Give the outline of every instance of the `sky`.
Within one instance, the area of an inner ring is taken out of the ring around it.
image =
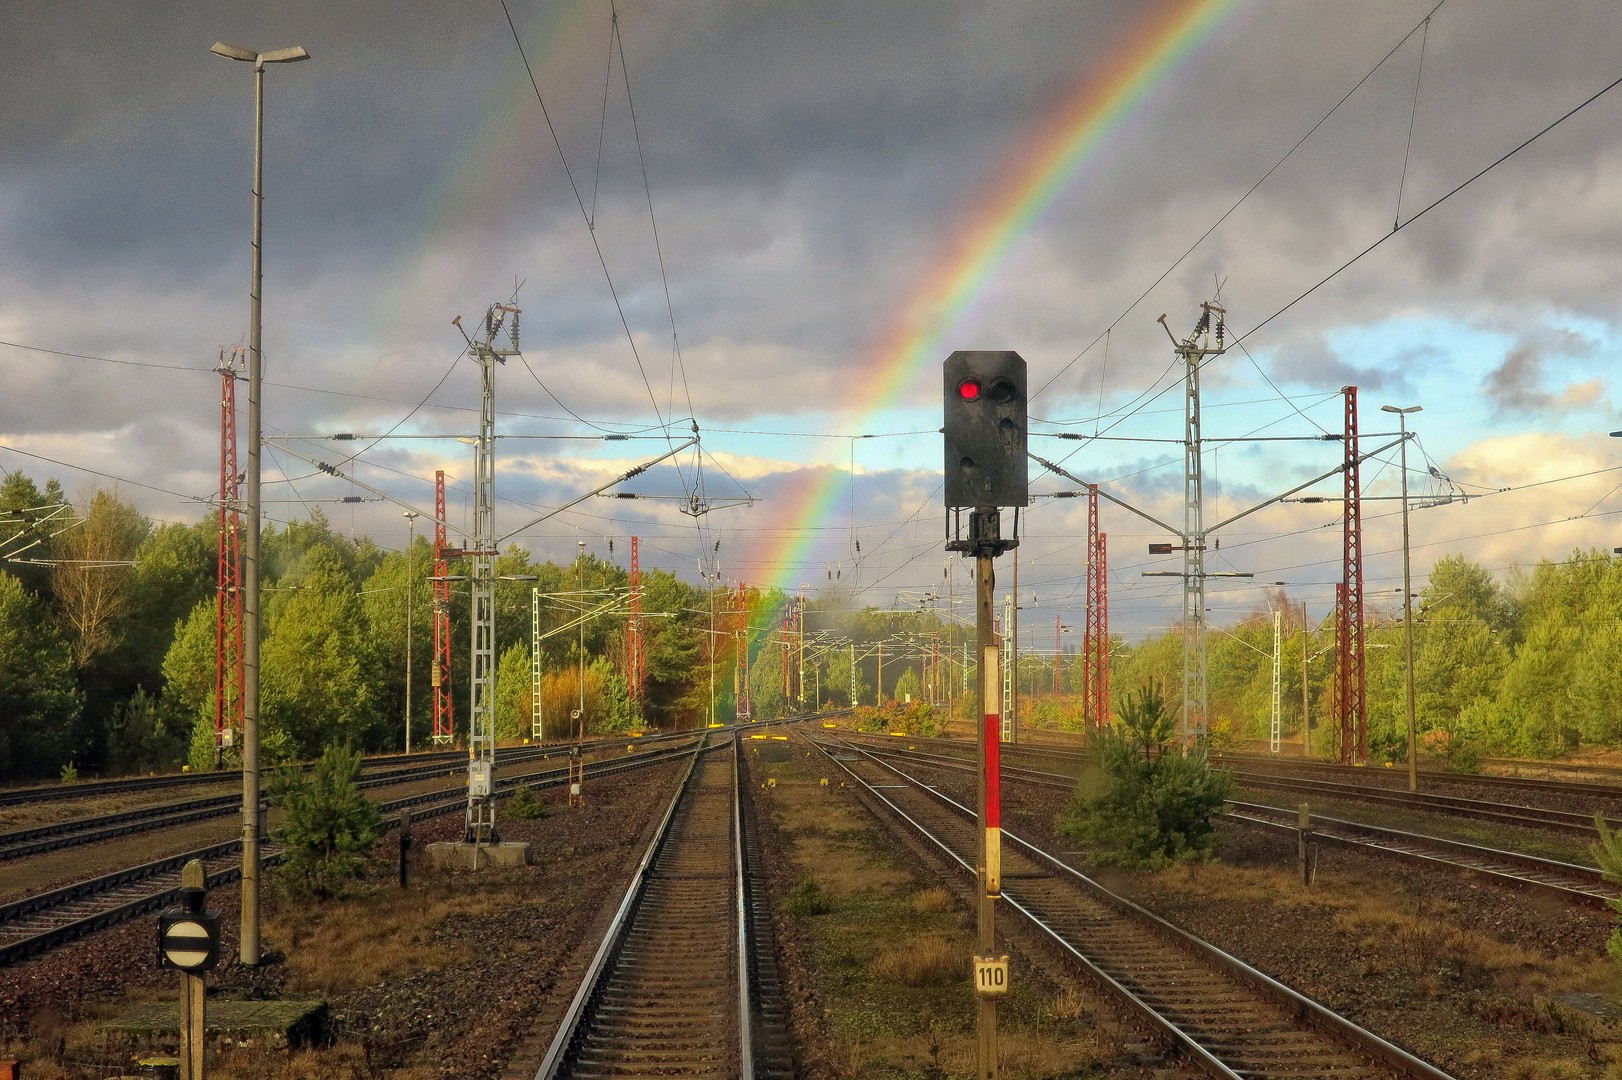
[[[1622,8],[1599,0],[1318,0],[752,4],[719,0],[617,3],[617,43],[608,2],[164,4],[114,6],[73,1],[0,14],[0,470],[58,478],[75,498],[112,484],[156,521],[196,521],[218,485],[220,351],[247,342],[253,70],[208,52],[216,39],[261,50],[303,44],[314,59],[267,71],[264,329],[267,518],[278,523],[321,510],[338,530],[401,548],[408,526],[395,503],[333,501],[372,494],[293,455],[336,463],[365,485],[430,510],[434,470],[450,474],[449,518],[466,520],[479,379],[452,318],[473,326],[492,302],[522,307],[523,354],[497,370],[498,535],[679,444],[697,424],[703,445],[614,489],[663,499],[591,499],[514,538],[539,557],[571,558],[578,542],[623,562],[633,535],[646,565],[904,607],[950,590],[966,615],[967,568],[941,550],[939,361],[954,348],[1016,349],[1030,364],[1033,449],[1166,522],[1182,520],[1182,398],[1167,331],[1188,334],[1204,300],[1219,299],[1241,343],[1202,370],[1205,435],[1218,440],[1340,432],[1344,385],[1357,385],[1364,449],[1392,443],[1382,405],[1419,406],[1410,457],[1414,573],[1461,553],[1499,573],[1622,541],[1622,458],[1615,447],[1622,205],[1622,89],[1601,97],[1272,319],[1337,267],[1617,78]],[[1211,583],[1208,603],[1218,624],[1264,609],[1274,581],[1322,618],[1340,573],[1338,505],[1276,504],[1223,529],[1210,569],[1256,575]],[[1021,518],[1019,601],[1026,648],[1052,648],[1054,627],[1083,623],[1085,504],[1040,498]],[[1076,105],[1107,86],[1154,28],[1199,6],[1211,16],[1015,220],[1003,213]],[[1337,442],[1212,442],[1204,454],[1208,523],[1336,467]],[[1161,631],[1179,615],[1179,584],[1141,574],[1179,565],[1146,552],[1165,532],[1110,506],[1111,629],[1130,638]],[[1363,464],[1366,577],[1371,608],[1396,607],[1402,572],[1396,449]],[[949,304],[936,287],[988,223],[1003,222],[1002,242]],[[915,342],[913,369],[894,363],[897,336]],[[1034,492],[1075,487],[1035,472]],[[340,433],[395,438],[285,441]]]

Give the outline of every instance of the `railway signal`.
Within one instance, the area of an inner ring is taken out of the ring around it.
[[[947,507],[1029,506],[1028,484],[1026,363],[1015,351],[956,351],[944,364],[944,422],[945,494]]]
[[[1007,959],[996,952],[995,902],[1000,893],[1000,816],[1001,658],[993,620],[994,559],[1017,547],[1017,509],[1028,505],[1026,362],[1013,351],[956,351],[943,364],[944,462],[948,549],[975,558],[977,643],[981,666],[979,684],[981,724],[977,735],[981,761],[978,806],[980,841],[977,876],[979,882],[978,937],[973,977],[977,992],[978,1078],[992,1080],[999,1076],[996,999],[1008,990]],[[1002,538],[1000,510],[1007,505],[1016,508],[1014,535]],[[967,536],[961,531],[963,510],[970,511]]]
[[[158,919],[158,966],[177,969],[183,973],[181,1008],[181,1080],[203,1080],[205,1045],[205,991],[202,973],[215,967],[219,958],[221,936],[219,914],[203,908],[207,887],[205,870],[201,861],[193,859],[182,869],[181,907],[163,910]]]

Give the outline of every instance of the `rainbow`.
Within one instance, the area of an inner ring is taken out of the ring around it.
[[[1018,240],[1031,231],[1079,172],[1139,108],[1244,0],[1165,0],[1145,18],[1106,67],[1091,71],[1022,144],[987,195],[979,200],[934,270],[912,293],[860,366],[871,374],[865,394],[845,411],[858,428],[872,414],[901,402],[923,372],[942,358],[941,341],[983,290]],[[785,493],[769,540],[751,562],[769,569],[771,586],[787,591],[796,588],[808,571],[819,524],[832,519],[854,480],[852,471],[821,466]]]

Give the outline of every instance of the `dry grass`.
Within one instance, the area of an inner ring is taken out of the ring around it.
[[[974,1076],[976,1070],[977,1044],[974,1035],[939,1032],[932,1035],[880,1038],[838,1048],[839,1075],[850,1077],[868,1075],[931,1075],[927,1070],[931,1064],[938,1066],[941,1074],[950,1077]],[[1028,1032],[1004,1030],[999,1035],[1001,1075],[1011,1080],[1047,1080],[1054,1077],[1092,1075],[1095,1068],[1119,1054],[1119,1046],[1103,1036],[1056,1039]]]
[[[970,972],[972,954],[965,942],[937,936],[915,938],[884,948],[869,967],[880,978],[905,986],[918,987],[948,985],[966,980]]]
[[[1502,942],[1489,932],[1454,923],[1447,917],[1456,913],[1456,904],[1394,891],[1386,884],[1350,876],[1336,882],[1335,888],[1305,888],[1291,871],[1227,866],[1219,863],[1196,868],[1175,866],[1157,874],[1161,884],[1171,890],[1211,900],[1270,904],[1287,909],[1308,907],[1331,912],[1334,927],[1362,939],[1365,972],[1371,975],[1386,968],[1380,953],[1394,943],[1401,965],[1423,978],[1448,965],[1472,981],[1530,995],[1552,991],[1609,991],[1614,980],[1610,966],[1600,957],[1554,956],[1510,942]]]
[[[451,950],[431,943],[432,930],[454,916],[493,914],[524,902],[517,892],[483,892],[461,896],[435,890],[402,892],[385,888],[364,898],[302,907],[288,905],[266,924],[266,939],[286,954],[292,992],[328,995],[424,971],[438,970],[456,959]]]
[[[798,865],[814,868],[817,880],[827,894],[842,899],[864,895],[887,895],[911,883],[911,875],[903,869],[876,863],[863,841],[867,824],[861,808],[821,787],[816,781],[780,775],[773,813],[780,829],[791,842],[793,859]]]
[[[437,1080],[441,1071],[427,1067],[390,1069],[375,1061],[365,1048],[353,1043],[342,1043],[328,1050],[287,1053],[268,1053],[240,1050],[226,1053],[211,1063],[209,1074],[213,1080],[369,1080],[386,1076],[391,1080]]]
[[[955,899],[952,893],[944,888],[936,887],[922,890],[913,896],[912,907],[921,914],[937,914],[951,911],[955,906]]]

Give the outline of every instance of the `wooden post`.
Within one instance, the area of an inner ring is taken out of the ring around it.
[[[206,1048],[206,1029],[205,1016],[206,1006],[204,978],[200,975],[187,972],[182,975],[180,1070],[181,1080],[204,1080]],[[181,888],[186,889],[206,889],[206,875],[202,862],[193,858],[182,869]]]
[[[1310,847],[1310,819],[1309,804],[1304,802],[1298,805],[1298,860],[1303,887],[1311,887],[1313,874]]]
[[[408,868],[408,852],[412,843],[411,828],[411,815],[409,809],[402,808],[399,814],[399,886],[403,889],[407,888]]]

